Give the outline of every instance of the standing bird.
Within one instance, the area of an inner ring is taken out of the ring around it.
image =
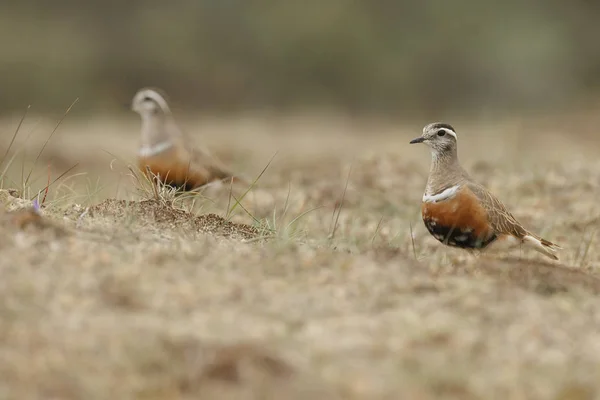
[[[433,123],[424,127],[422,135],[410,141],[411,144],[424,143],[431,147],[432,161],[421,208],[423,221],[427,229],[438,241],[450,246],[473,250],[482,249],[497,241],[506,241],[525,245],[553,259],[558,260],[556,253],[561,247],[526,230],[496,197],[483,186],[473,181],[459,163],[457,152],[457,134],[451,125],[442,123]]]
[[[176,124],[166,100],[156,89],[145,88],[138,91],[132,101],[132,110],[140,114],[142,122],[141,131],[141,145],[138,152],[138,166],[146,174],[150,171],[153,176],[147,177],[151,179],[156,178],[164,184],[186,191],[192,190],[214,181],[224,180],[233,178],[233,174],[206,152],[190,148],[190,142]]]

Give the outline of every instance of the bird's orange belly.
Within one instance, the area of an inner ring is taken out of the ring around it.
[[[163,183],[172,186],[186,190],[190,190],[206,184],[209,180],[209,174],[205,172],[202,168],[197,168],[190,162],[189,157],[182,157],[177,152],[174,151],[150,157],[139,158],[138,163],[139,168],[146,174],[148,170]]]
[[[487,213],[476,198],[466,189],[461,189],[454,197],[438,202],[422,202],[422,217],[428,231],[439,241],[450,246],[473,249],[485,247],[497,238],[488,221]]]

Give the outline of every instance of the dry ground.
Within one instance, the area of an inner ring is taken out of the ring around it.
[[[126,168],[135,159],[138,119],[67,119],[45,149],[30,181],[24,182],[32,163],[56,120],[28,117],[15,147],[27,151],[16,157],[3,183],[0,199],[4,209],[0,222],[0,399],[447,399],[542,399],[571,400],[600,398],[600,253],[595,236],[600,224],[600,175],[598,119],[573,116],[548,119],[449,121],[458,129],[460,156],[468,170],[502,198],[526,226],[565,247],[557,264],[531,252],[474,256],[443,247],[426,233],[418,214],[429,163],[428,149],[407,145],[427,121],[408,124],[326,117],[290,117],[248,116],[182,121],[184,129],[245,175],[255,178],[275,154],[271,165],[242,203],[230,216],[229,188],[214,187],[193,198],[159,198],[140,190]],[[80,163],[67,179],[53,184],[39,216],[28,210],[30,199],[46,182],[49,163],[51,180],[76,162]],[[0,123],[2,155],[19,120],[16,115]],[[245,188],[233,188],[238,198]]]

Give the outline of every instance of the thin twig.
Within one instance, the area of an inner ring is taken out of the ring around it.
[[[261,224],[260,220],[259,220],[246,209],[240,202],[235,196],[233,196],[237,203],[238,201],[239,205],[246,214],[252,218],[255,222],[256,223],[260,225]]]
[[[231,203],[231,199],[233,195],[233,176],[230,181],[229,190],[228,202],[227,204],[226,213],[225,217],[227,218],[228,214],[228,209],[229,211]]]
[[[0,165],[2,165],[3,164],[5,159],[13,145],[15,140],[26,117],[28,112],[32,105],[28,105],[24,113],[19,122],[14,134],[6,151],[1,161],[0,160]],[[0,176],[1,180],[2,176]]]
[[[39,196],[40,193],[48,188],[59,180],[68,173],[79,165],[79,163],[77,163],[75,164],[62,173],[44,188],[37,193],[39,194],[37,194],[30,199],[31,200],[32,200]]]
[[[237,198],[236,201],[234,205],[228,211],[225,219],[228,220],[231,218],[232,213],[235,209],[249,192],[255,185],[266,171],[273,161],[278,152],[275,152],[275,153],[271,158],[267,164],[260,173],[257,177],[250,185],[238,200]]]
[[[290,197],[291,195],[291,181],[288,181],[288,190],[285,202],[284,204],[284,208],[282,214],[282,218],[285,218],[286,215],[288,210]]]
[[[384,218],[383,214],[377,224],[377,225],[374,233],[371,240],[371,246],[373,246],[375,239],[379,231],[383,221]]]
[[[49,163],[47,169],[48,169],[47,184],[47,185],[44,191],[44,195],[41,204],[42,205],[44,204],[47,196],[50,184],[50,180],[51,174],[50,169],[50,165]]]
[[[62,122],[75,104],[78,102],[79,98],[76,98],[73,102],[67,109],[56,125],[52,132],[46,140],[39,152],[29,173],[25,182],[24,186],[27,186],[31,175],[38,161],[50,140],[53,136]]]
[[[315,207],[303,212],[297,216],[293,219],[287,224],[286,229],[289,229],[291,226],[293,224],[300,219],[309,213],[313,211],[315,211],[321,208],[323,208],[323,206],[318,206],[316,207]]]
[[[410,234],[412,245],[413,253],[415,260],[418,260],[415,243],[413,231],[412,224],[412,222],[409,222]]]
[[[583,254],[579,263],[580,266],[584,266],[583,265],[588,255],[591,245],[595,238],[597,231],[598,230],[595,230],[590,234],[589,239],[586,244],[586,246]]]
[[[338,210],[332,230],[329,236],[329,239],[332,240],[335,236],[335,235],[337,228],[339,219],[343,206],[347,189],[349,183],[349,179],[351,174],[352,169],[352,165],[350,165],[345,185],[342,195],[342,196]],[[335,210],[334,208],[334,212],[335,214]]]
[[[151,182],[156,201],[159,201],[159,195],[157,186],[158,184],[159,179],[155,176],[153,174],[149,166],[147,164],[146,167],[146,171],[149,177],[150,175],[150,177],[154,176],[154,179],[151,179]]]

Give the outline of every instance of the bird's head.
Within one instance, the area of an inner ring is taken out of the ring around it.
[[[161,94],[159,89],[149,88],[143,88],[137,92],[132,101],[132,110],[143,116],[141,117],[162,114],[166,115],[171,114],[171,112],[164,94]]]
[[[426,125],[424,128],[421,136],[410,141],[410,144],[423,143],[427,144],[432,150],[433,154],[442,154],[449,152],[456,151],[457,143],[457,135],[453,127],[449,124],[436,122]]]

